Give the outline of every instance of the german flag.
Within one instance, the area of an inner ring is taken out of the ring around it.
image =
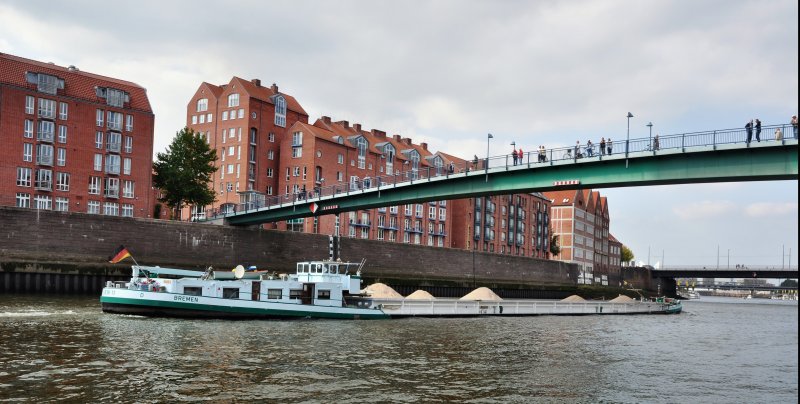
[[[109,257],[109,263],[117,263],[131,256],[130,252],[122,245],[120,245],[116,252],[115,252],[113,256]]]

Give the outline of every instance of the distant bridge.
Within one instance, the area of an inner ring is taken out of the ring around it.
[[[588,149],[584,146],[548,150],[542,155],[535,151],[527,153],[517,165],[506,155],[471,161],[455,167],[429,167],[424,170],[397,171],[394,175],[365,179],[355,183],[341,183],[293,194],[256,198],[225,212],[207,212],[205,220],[221,220],[230,225],[252,225],[326,214],[436,200],[448,200],[489,195],[557,190],[696,183],[798,179],[798,141],[790,125],[762,127],[762,142],[746,142],[747,135],[744,129],[730,129],[661,136],[657,145],[651,138],[633,139],[627,142],[617,140],[612,149],[601,153],[597,148]],[[785,138],[776,141],[773,134],[779,127]]]
[[[783,287],[769,284],[761,285],[750,285],[738,284],[734,285],[714,284],[695,284],[694,289],[724,290],[757,290],[768,291],[797,290],[797,287]]]
[[[798,272],[797,268],[786,268],[788,269],[761,267],[762,268],[740,268],[736,269],[724,268],[726,269],[716,268],[711,269],[703,268],[677,268],[651,269],[652,276],[655,278],[750,278],[773,279],[798,279]]]

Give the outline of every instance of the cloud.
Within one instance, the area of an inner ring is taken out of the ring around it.
[[[784,217],[788,218],[793,217],[796,219],[798,211],[798,203],[794,202],[772,203],[774,202],[763,202],[759,203],[754,203],[747,206],[744,210],[747,216],[755,218],[774,217]]]
[[[737,211],[737,207],[736,204],[730,201],[702,201],[673,207],[673,213],[683,220],[709,219],[714,217],[728,215]]]

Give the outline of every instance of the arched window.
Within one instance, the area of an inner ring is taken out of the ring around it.
[[[442,174],[443,173],[444,163],[443,159],[439,156],[436,156],[433,160],[434,165],[435,169],[435,175],[437,176]]]
[[[420,161],[420,157],[419,153],[415,150],[413,150],[409,153],[409,157],[411,162],[411,178],[413,179],[417,179],[418,177],[419,165]]]
[[[356,145],[358,152],[358,168],[363,169],[366,167],[366,159],[368,144],[367,140],[363,137],[358,137],[356,140]]]
[[[393,175],[393,164],[395,156],[395,149],[393,145],[388,142],[384,147],[384,155],[386,162],[386,175]]]
[[[274,99],[275,105],[275,114],[274,125],[282,127],[286,127],[286,102],[284,98],[279,95]]]
[[[197,102],[197,106],[196,111],[198,112],[202,112],[207,111],[208,107],[208,99],[204,98],[203,99],[199,99]]]

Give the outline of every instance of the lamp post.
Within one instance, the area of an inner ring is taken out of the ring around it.
[[[488,182],[488,175],[489,155],[489,147],[490,141],[493,137],[493,136],[490,132],[487,136],[487,151],[485,163],[485,182]]]
[[[627,125],[626,146],[626,169],[628,166],[629,144],[630,121],[631,120],[629,119],[633,117],[633,114],[629,112],[627,114]]]
[[[652,122],[648,122],[648,124],[646,125],[649,129],[649,133],[650,143],[649,142],[652,151],[653,146],[652,139],[652,129],[653,125]]]
[[[516,145],[515,141],[512,141],[510,145],[512,146],[512,160],[515,161],[516,161]],[[508,158],[506,155],[506,168],[508,165]],[[516,165],[516,164],[517,163],[513,164]]]

